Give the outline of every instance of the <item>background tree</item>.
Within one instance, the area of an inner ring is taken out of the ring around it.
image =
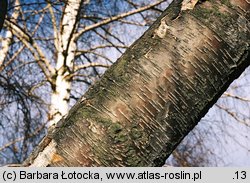
[[[136,26],[137,29],[136,34],[145,29],[145,27],[140,30],[137,26],[144,25],[148,25],[157,16],[157,12],[161,12],[161,7],[154,8],[159,2],[155,3],[151,6],[141,4],[141,2],[121,1],[89,1],[82,2],[70,1],[65,2],[53,1],[54,2],[40,1],[35,3],[29,2],[15,1],[15,8],[10,10],[11,17],[7,23],[7,25],[10,29],[5,45],[9,45],[6,53],[4,59],[5,64],[1,67],[4,75],[1,85],[5,92],[3,95],[4,106],[1,114],[4,121],[4,131],[3,135],[7,136],[3,148],[11,159],[17,162],[21,162],[44,133],[44,129],[47,120],[54,124],[63,115],[68,112],[68,106],[72,106],[79,97],[83,94],[87,87],[95,81],[96,76],[98,77],[103,73],[104,69],[109,66],[135,37],[130,33],[130,38],[123,37],[121,32],[127,32]],[[144,12],[147,8],[153,10],[153,14]],[[6,127],[7,121],[11,121],[8,132]],[[188,152],[180,148],[179,154]],[[121,25],[126,25],[122,31]],[[27,78],[27,72],[32,76]],[[190,159],[186,155],[182,158]],[[12,158],[10,155],[11,150],[13,154]],[[133,14],[133,18],[128,16]],[[112,51],[107,51],[109,47]],[[13,110],[13,114],[8,112]],[[20,137],[17,137],[17,131]]]

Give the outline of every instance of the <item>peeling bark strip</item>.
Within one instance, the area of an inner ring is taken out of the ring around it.
[[[55,144],[57,161],[52,161],[45,166],[161,166],[178,144],[193,128],[226,89],[233,80],[239,76],[250,63],[250,31],[249,14],[250,6],[248,1],[232,0],[226,1],[207,1],[196,4],[193,10],[180,11],[181,7],[181,1],[175,1],[139,40],[134,43],[123,55],[84,96],[70,111],[67,117],[59,122],[57,126],[49,135]],[[26,160],[24,166],[37,162],[40,157],[36,155]]]

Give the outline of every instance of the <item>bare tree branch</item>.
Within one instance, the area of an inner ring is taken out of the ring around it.
[[[75,33],[74,39],[77,40],[82,34],[86,32],[94,29],[103,25],[105,25],[111,22],[127,17],[133,15],[137,13],[142,12],[149,9],[162,3],[163,1],[164,3],[164,0],[160,0],[162,1],[159,1],[155,3],[139,8],[125,13],[123,13],[119,15],[108,18],[99,22],[86,27],[81,30],[76,34]]]

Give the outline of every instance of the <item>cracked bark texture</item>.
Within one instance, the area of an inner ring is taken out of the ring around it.
[[[250,5],[247,0],[222,0],[220,1],[207,1],[199,3],[191,10],[181,11],[181,1],[175,1],[170,6],[149,29],[144,35],[133,44],[103,76],[95,85],[91,87],[77,104],[70,110],[69,114],[54,127],[30,156],[23,164],[23,166],[161,166],[178,144],[194,127],[227,88],[231,82],[239,76],[250,63],[249,51],[250,37],[249,29]]]

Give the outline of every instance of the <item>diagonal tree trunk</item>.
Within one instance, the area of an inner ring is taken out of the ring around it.
[[[232,81],[238,77],[250,63],[250,31],[249,14],[250,6],[247,0],[232,0],[226,1],[212,1],[198,2],[193,9],[182,6],[181,1],[175,1],[158,19],[143,36],[130,47],[123,55],[104,75],[100,81],[96,83],[70,111],[68,115],[58,123],[55,127],[50,129],[48,134],[30,156],[22,165],[27,166],[161,166],[178,144],[193,128],[226,89]]]

